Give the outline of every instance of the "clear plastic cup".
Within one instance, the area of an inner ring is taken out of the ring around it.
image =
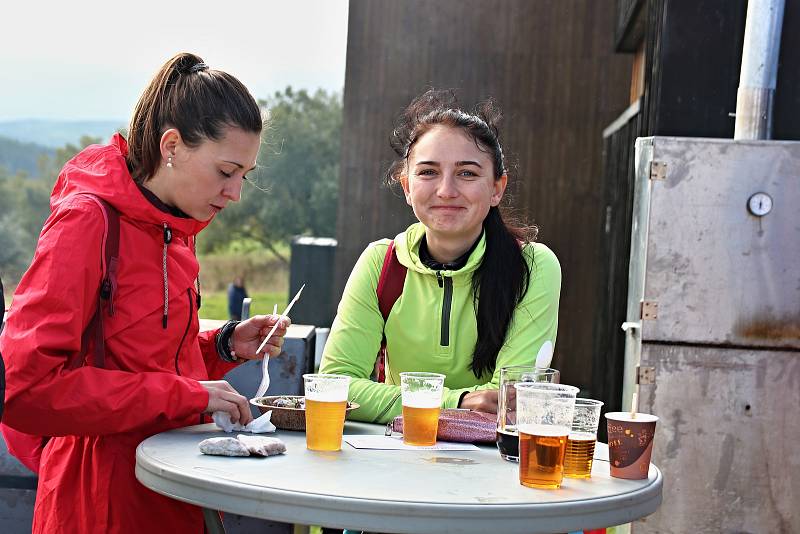
[[[320,451],[336,451],[341,449],[342,436],[347,404],[350,377],[344,375],[322,374],[304,374],[305,398],[306,440],[308,449]]]
[[[402,402],[403,424],[403,440],[405,444],[419,446],[431,446],[436,443],[436,439],[445,375],[435,373],[413,372],[400,372]]]
[[[500,379],[498,395],[497,446],[502,458],[509,461],[518,462],[518,449],[519,439],[517,429],[517,409],[515,384],[521,382],[539,382],[558,383],[560,379],[560,372],[552,368],[540,368],[533,366],[507,366],[500,369]]]
[[[559,488],[563,480],[566,446],[572,423],[575,400],[579,388],[573,386],[549,383],[528,383],[515,384],[517,396],[517,417],[519,437],[519,475],[521,484],[529,487],[542,488]]]
[[[564,475],[571,478],[591,478],[591,473],[601,411],[604,402],[592,399],[576,398],[573,419],[570,433],[568,437],[565,461],[565,468]]]

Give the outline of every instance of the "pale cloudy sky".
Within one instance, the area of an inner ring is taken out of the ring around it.
[[[347,24],[347,0],[136,0],[128,2],[109,0],[1,0],[0,5],[0,120],[24,118],[73,119],[127,119],[139,95],[151,76],[165,60],[181,50],[199,54],[211,67],[225,70],[237,76],[258,99],[290,85],[296,88],[342,90],[344,82]]]

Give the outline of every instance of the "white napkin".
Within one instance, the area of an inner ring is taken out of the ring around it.
[[[232,437],[214,437],[203,440],[199,444],[199,449],[203,454],[221,456],[245,457],[253,455],[266,457],[286,453],[286,445],[280,439],[270,437],[239,434],[236,438]]]
[[[229,433],[233,431],[259,433],[273,432],[277,429],[270,421],[272,411],[269,411],[244,426],[237,422],[236,424],[232,423],[229,412],[217,411],[212,414],[212,418],[215,424],[224,431]]]

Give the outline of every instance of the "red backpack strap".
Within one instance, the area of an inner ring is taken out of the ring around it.
[[[108,203],[94,195],[86,194],[100,206],[103,214],[104,224],[102,267],[103,277],[100,287],[97,306],[91,320],[83,332],[81,339],[81,350],[67,362],[67,368],[72,369],[82,366],[85,360],[90,340],[94,339],[94,351],[93,366],[103,368],[105,352],[102,313],[103,301],[106,301],[108,314],[113,315],[113,300],[117,287],[117,275],[119,248],[119,212]],[[0,429],[7,445],[8,451],[33,472],[38,474],[43,450],[50,437],[45,436],[31,435],[14,430],[4,424],[0,424]]]
[[[377,288],[378,305],[384,320],[384,327],[393,306],[403,291],[407,268],[399,262],[394,246],[394,242],[390,241],[384,260]],[[385,383],[386,343],[385,333],[382,338],[381,347],[376,360],[375,373],[378,382]]]
[[[378,283],[377,290],[377,295],[379,307],[385,323],[394,304],[402,293],[404,285],[407,268],[399,262],[394,246],[394,242],[391,241],[387,250]]]
[[[102,317],[103,302],[106,302],[106,309],[109,316],[114,316],[114,298],[117,288],[117,281],[119,250],[119,236],[120,232],[119,213],[111,204],[96,196],[90,195],[102,209],[104,221],[104,226],[102,268],[103,276],[99,291],[96,309],[89,323],[81,335],[81,351],[68,363],[68,368],[73,369],[82,366],[88,351],[89,343],[93,338],[93,366],[100,368],[104,368],[105,352],[103,321]]]
[[[105,276],[101,285],[100,297],[107,302],[108,312],[108,316],[114,316],[114,311],[113,301],[117,290],[118,285],[117,280],[119,256],[120,223],[119,218],[119,212],[109,203],[104,200],[99,199],[105,210],[105,215],[107,223],[107,232],[104,246]]]

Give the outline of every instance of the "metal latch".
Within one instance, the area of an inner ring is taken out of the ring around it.
[[[667,163],[658,161],[650,161],[650,179],[655,181],[656,180],[662,181],[666,179]]]
[[[649,367],[637,366],[636,383],[642,385],[649,385],[655,383],[655,367]]]
[[[642,300],[641,303],[640,316],[642,320],[653,320],[657,319],[658,315],[658,301],[650,301]]]
[[[629,330],[635,335],[635,330],[641,330],[641,322],[626,321],[621,324],[621,329],[627,333]]]

